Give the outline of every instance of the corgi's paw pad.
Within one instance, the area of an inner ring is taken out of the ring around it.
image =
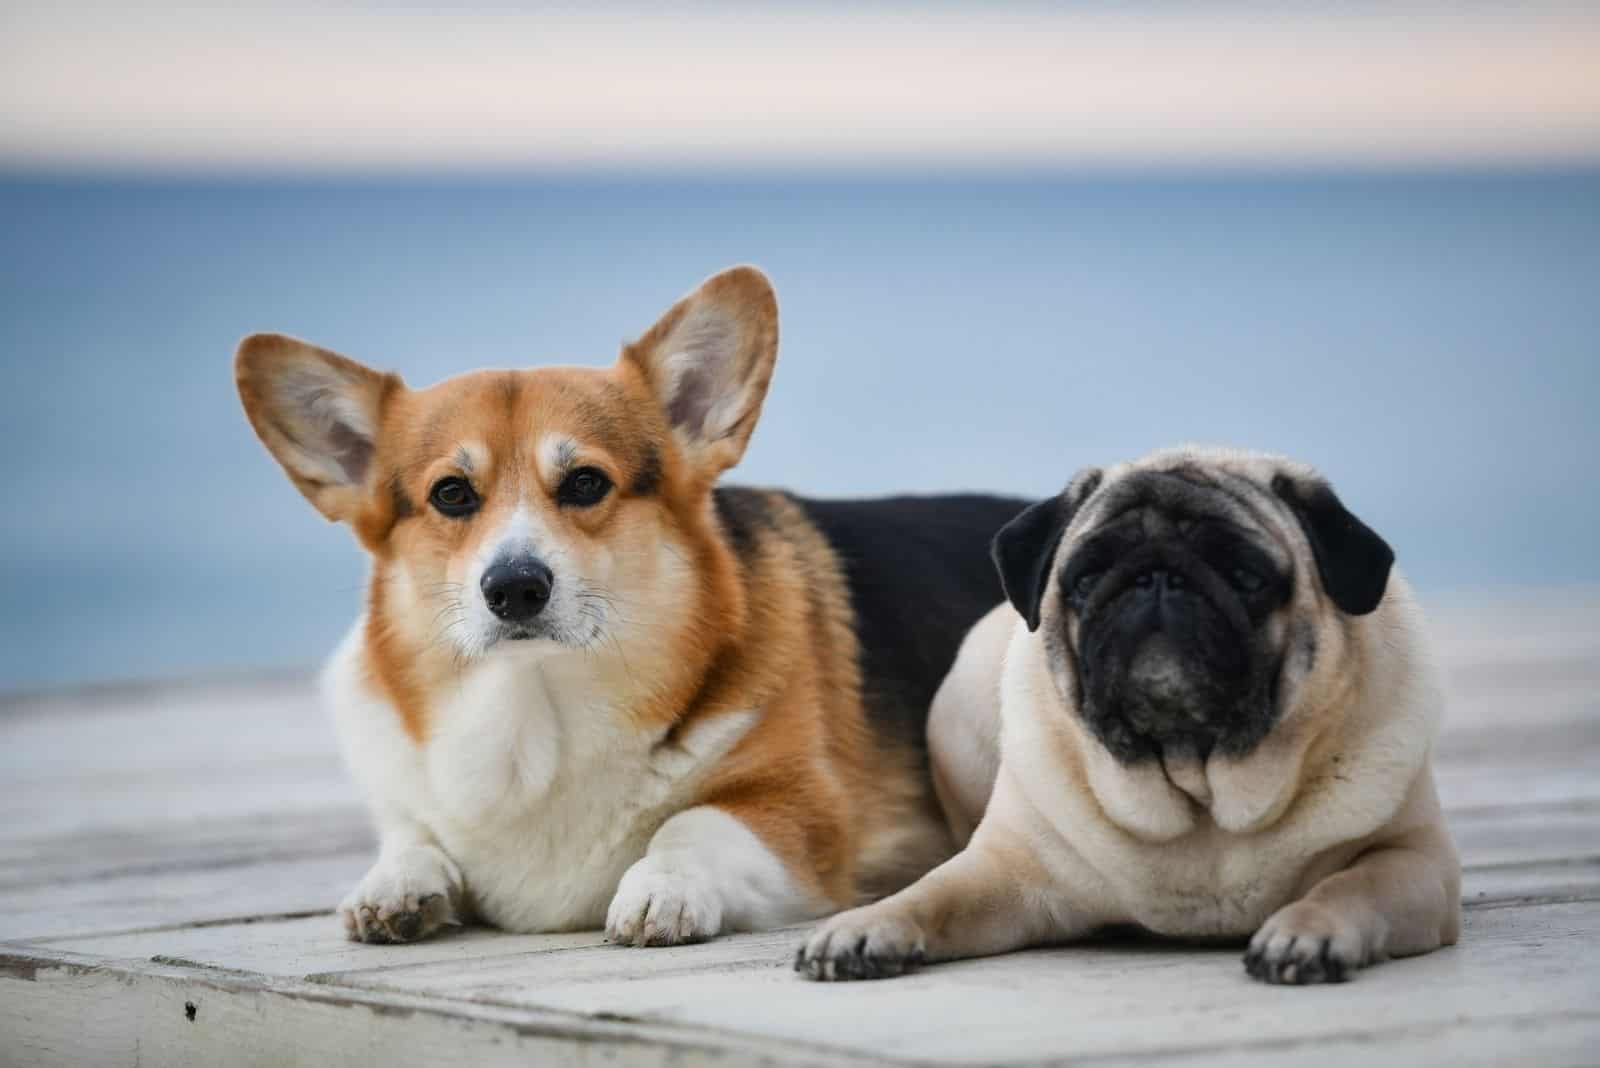
[[[917,969],[925,960],[925,938],[917,925],[877,906],[870,906],[843,913],[819,925],[799,950],[795,959],[795,970],[808,979],[823,981],[863,980],[895,977]]]
[[[717,935],[722,928],[723,910],[720,896],[707,880],[692,873],[666,868],[648,854],[632,866],[622,878],[608,911],[605,934],[611,942],[633,946],[668,946],[702,941]]]
[[[378,944],[404,943],[422,939],[456,920],[453,904],[455,893],[452,866],[435,847],[419,847],[378,862],[341,904],[338,911],[349,939]]]

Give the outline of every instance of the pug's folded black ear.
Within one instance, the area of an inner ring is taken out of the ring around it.
[[[1052,562],[1061,539],[1076,512],[1100,484],[1103,472],[1092,468],[1079,474],[1063,492],[1027,508],[999,531],[991,543],[991,556],[997,568],[1006,597],[1023,619],[1031,633],[1040,625],[1042,600],[1047,587]]]
[[[1330,486],[1322,480],[1299,480],[1280,473],[1273,481],[1273,491],[1291,507],[1311,546],[1323,586],[1337,607],[1347,614],[1357,616],[1371,613],[1381,603],[1395,555],[1385,540],[1345,508]]]

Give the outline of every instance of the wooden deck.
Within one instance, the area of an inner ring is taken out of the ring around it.
[[[1452,678],[1453,704],[1438,756],[1441,786],[1466,863],[1467,922],[1460,947],[1383,966],[1339,987],[1270,988],[1246,980],[1236,952],[1126,943],[1061,948],[936,967],[904,980],[854,985],[809,985],[788,971],[797,930],[735,937],[692,948],[640,950],[607,946],[597,933],[525,937],[471,929],[416,946],[374,947],[347,943],[329,909],[365,870],[373,842],[306,681],[297,679],[114,689],[0,703],[0,1064],[529,1064],[867,1063],[1282,1064],[1374,1056],[1384,1064],[1600,1064],[1600,592],[1436,602],[1433,622]]]

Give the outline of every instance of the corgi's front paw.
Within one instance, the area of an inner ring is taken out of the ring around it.
[[[455,867],[436,846],[414,846],[388,857],[381,858],[340,905],[339,912],[348,937],[357,941],[382,944],[412,942],[426,937],[445,925],[457,922],[455,903],[460,882]]]
[[[703,941],[720,933],[723,921],[723,906],[720,896],[708,879],[692,871],[669,867],[656,857],[648,855],[635,863],[624,875],[608,910],[606,932],[608,939],[619,944],[637,946],[668,946]]]

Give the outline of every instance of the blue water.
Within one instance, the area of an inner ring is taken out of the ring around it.
[[[738,478],[825,494],[977,488],[1047,494],[1079,467],[1190,439],[1272,448],[1321,464],[1353,508],[1389,538],[1423,591],[1600,581],[1595,467],[1600,450],[1600,172],[1574,174],[931,182],[877,180],[693,182],[492,180],[293,182],[0,179],[0,415],[8,472],[0,532],[0,689],[310,663],[325,653],[356,609],[365,565],[350,536],[314,515],[250,436],[232,389],[229,359],[239,336],[260,329],[292,332],[425,383],[474,366],[606,361],[675,297],[718,267],[750,260],[770,271],[783,303],[783,350],[766,413]]]

